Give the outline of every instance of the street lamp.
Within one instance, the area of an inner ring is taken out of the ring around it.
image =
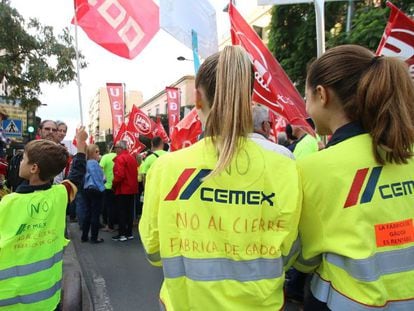
[[[228,4],[223,8],[222,12],[227,13],[228,13],[229,8],[229,4]],[[235,5],[236,5],[236,1],[234,0],[232,0],[232,4]]]
[[[186,58],[183,56],[178,56],[177,59],[179,61],[189,61],[193,62],[193,60],[191,59]]]

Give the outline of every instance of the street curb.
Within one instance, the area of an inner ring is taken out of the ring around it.
[[[78,311],[76,310],[90,311],[94,310],[90,296],[89,291],[86,285],[83,275],[76,253],[74,246],[72,242],[70,242],[65,249],[63,256],[63,286],[62,305],[63,311]]]
[[[111,305],[104,278],[97,272],[95,267],[97,266],[92,255],[81,247],[79,225],[76,223],[70,223],[68,226],[68,231],[71,242],[73,246],[82,275],[82,279],[86,285],[82,287],[88,292],[88,295],[91,309],[85,309],[83,310],[108,311],[113,311],[112,305]]]

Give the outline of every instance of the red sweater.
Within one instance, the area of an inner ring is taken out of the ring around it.
[[[124,150],[113,159],[114,163],[114,169],[113,167],[114,177],[112,187],[116,195],[127,194],[136,194],[138,191],[138,170],[137,172],[138,165],[136,160],[133,156],[129,154],[127,150]]]

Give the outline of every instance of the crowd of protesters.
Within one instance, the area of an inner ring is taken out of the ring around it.
[[[204,137],[192,146],[176,152],[166,152],[162,138],[154,137],[144,159],[142,155],[130,155],[126,141],[120,140],[101,154],[97,144],[86,146],[85,137],[78,137],[82,148],[74,158],[77,162],[74,170],[67,150],[55,148],[66,138],[67,126],[64,122],[45,120],[39,126],[39,146],[48,146],[52,140],[51,154],[60,150],[64,154],[48,175],[44,162],[35,162],[35,142],[10,160],[6,174],[7,186],[21,194],[29,179],[30,189],[53,190],[63,196],[71,220],[79,222],[82,242],[97,244],[104,242],[98,231],[113,232],[112,243],[133,240],[134,221],[139,220],[139,233],[148,259],[154,266],[163,266],[164,280],[160,295],[162,308],[169,310],[282,310],[286,298],[301,304],[305,310],[327,310],[414,309],[414,239],[412,191],[406,185],[412,183],[414,130],[414,85],[403,62],[392,58],[375,56],[367,49],[353,44],[332,48],[310,65],[306,81],[306,109],[312,119],[307,120],[316,134],[294,124],[287,124],[285,132],[276,136],[278,144],[269,140],[272,125],[267,107],[252,103],[254,75],[249,57],[243,49],[236,46],[228,47],[204,60],[196,76],[196,109],[203,123]],[[329,138],[326,146],[319,134]],[[71,191],[74,182],[79,192]],[[52,184],[66,186],[51,188]],[[57,247],[63,248],[63,239]]]

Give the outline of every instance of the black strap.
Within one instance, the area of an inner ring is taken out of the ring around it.
[[[150,150],[148,150],[148,154],[151,155],[152,154],[158,158],[160,156],[154,152]]]

